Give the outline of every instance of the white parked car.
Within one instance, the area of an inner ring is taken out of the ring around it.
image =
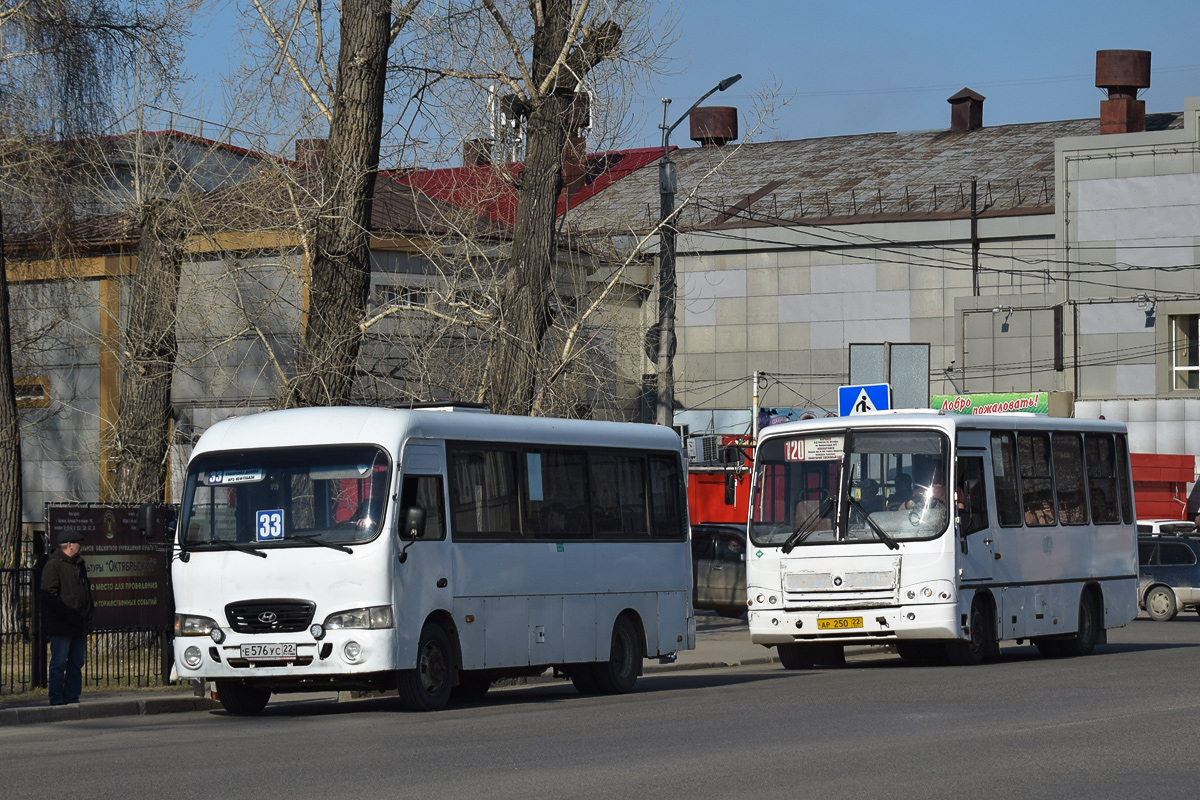
[[[1150,534],[1193,535],[1197,534],[1197,527],[1194,522],[1176,519],[1149,519],[1145,520],[1139,519],[1137,523],[1137,530],[1139,534]]]

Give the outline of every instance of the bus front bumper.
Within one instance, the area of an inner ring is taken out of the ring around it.
[[[806,642],[834,642],[848,644],[884,644],[898,640],[938,639],[942,640],[966,638],[956,603],[937,603],[868,608],[850,608],[811,610],[755,609],[749,612],[749,625],[752,642],[766,646]]]

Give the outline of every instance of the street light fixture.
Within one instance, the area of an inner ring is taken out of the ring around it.
[[[669,140],[671,132],[677,127],[707,98],[718,91],[724,91],[741,79],[741,75],[737,74],[723,80],[703,95],[681,116],[671,125],[666,125],[670,98],[663,98],[664,109],[662,129],[663,152],[659,165],[660,195],[660,244],[658,286],[658,340],[656,364],[656,422],[661,425],[673,426],[674,385],[673,362],[676,347],[675,332],[676,298],[676,228],[675,205],[676,182],[675,167],[669,156]]]

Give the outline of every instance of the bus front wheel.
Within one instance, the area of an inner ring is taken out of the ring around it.
[[[400,671],[398,682],[398,693],[402,703],[408,709],[420,711],[433,711],[442,709],[448,702],[454,685],[455,665],[453,650],[448,636],[442,626],[428,622],[424,627],[419,642],[416,669]]]
[[[259,689],[234,680],[217,680],[216,684],[217,696],[224,709],[231,714],[241,716],[253,716],[261,713],[270,700],[271,694],[270,689]]]
[[[989,615],[986,610],[985,602],[976,597],[972,604],[970,619],[970,639],[963,641],[953,641],[946,644],[947,654],[951,664],[961,666],[971,666],[981,664],[995,647],[995,636]]]

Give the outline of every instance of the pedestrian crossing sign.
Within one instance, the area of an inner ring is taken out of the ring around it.
[[[845,386],[839,387],[839,416],[847,416],[861,414],[873,411],[889,410],[891,406],[890,400],[891,396],[890,385],[886,383],[876,384]]]

